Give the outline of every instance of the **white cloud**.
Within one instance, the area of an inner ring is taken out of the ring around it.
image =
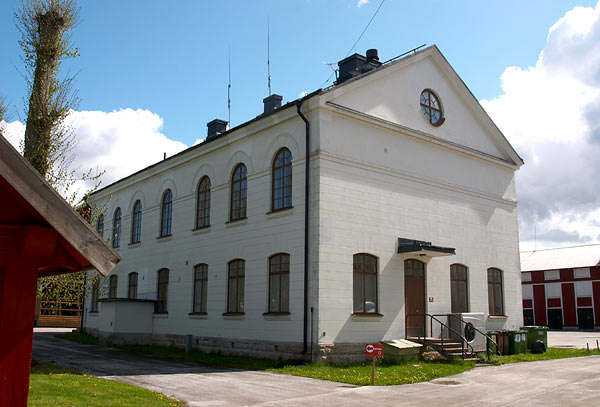
[[[360,8],[364,5],[368,3],[370,1],[368,0],[358,0],[357,7]]]
[[[308,96],[308,92],[306,91],[302,91],[298,96],[298,98],[302,98],[306,96],[307,94]]]
[[[600,241],[600,131],[600,3],[594,8],[577,7],[567,13],[550,28],[546,45],[535,66],[526,68],[508,67],[502,75],[503,94],[492,100],[483,100],[482,104],[524,160],[525,164],[517,174],[517,193],[519,201],[519,230],[522,249],[537,247],[556,247]]]
[[[169,139],[161,132],[163,121],[157,114],[147,110],[134,110],[129,108],[111,112],[91,111],[78,111],[71,114],[68,119],[73,129],[77,142],[73,150],[75,157],[72,169],[79,169],[79,173],[92,169],[105,172],[101,179],[102,187],[142,169],[163,159],[164,153],[169,157],[188,147],[184,143]],[[25,126],[17,121],[8,124],[5,132],[8,140],[17,147],[24,137]],[[80,194],[90,189],[93,185],[89,182],[77,182],[75,186]]]

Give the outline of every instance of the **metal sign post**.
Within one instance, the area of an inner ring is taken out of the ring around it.
[[[379,357],[383,357],[383,345],[379,344],[366,344],[365,351],[365,355],[372,358],[372,369],[371,384],[374,385],[375,370],[375,366],[376,358]]]

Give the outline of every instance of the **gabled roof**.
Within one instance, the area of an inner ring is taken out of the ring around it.
[[[521,269],[522,272],[550,270],[596,266],[600,264],[600,244],[592,244],[572,247],[526,251],[520,253]]]
[[[82,270],[95,269],[104,275],[109,274],[121,258],[89,225],[45,180],[29,163],[26,159],[17,152],[4,137],[0,136],[0,188],[3,192],[2,197],[2,214],[0,214],[0,229],[8,230],[22,228],[53,229],[58,233],[57,248],[61,253],[60,260],[40,270],[40,275],[49,275]]]

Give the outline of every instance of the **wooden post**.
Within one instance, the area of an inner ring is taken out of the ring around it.
[[[371,385],[374,385],[375,369],[376,357],[372,357],[372,370]]]

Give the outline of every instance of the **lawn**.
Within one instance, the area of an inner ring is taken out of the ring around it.
[[[84,332],[73,332],[75,333],[58,334],[54,335],[59,338],[64,339],[83,344],[89,344],[96,345],[99,341],[98,337],[89,334]]]
[[[458,361],[454,362],[428,362],[417,361],[399,364],[387,364],[383,363],[376,366],[374,385],[395,385],[408,384],[428,381],[438,378],[458,374],[475,367],[475,363]],[[276,369],[269,369],[270,371],[345,383],[357,385],[371,385],[372,364],[368,363],[343,366],[334,366],[316,363],[302,366],[288,366]]]
[[[524,354],[509,355],[495,356],[497,355],[492,356],[489,362],[493,364],[501,365],[504,364],[522,362],[529,362],[543,360],[558,359],[583,356],[600,355],[600,351],[596,349],[590,349],[589,353],[586,349],[562,348],[549,347],[546,352],[539,354],[528,353]]]
[[[182,402],[167,397],[161,394],[134,386],[92,376],[70,369],[41,362],[39,365],[32,367],[30,378],[29,401],[29,407],[66,406],[107,407],[116,406],[164,407],[183,406]]]

